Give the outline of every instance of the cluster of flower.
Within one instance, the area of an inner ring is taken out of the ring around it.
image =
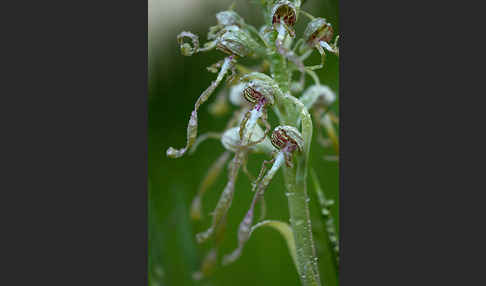
[[[232,9],[216,13],[217,24],[209,29],[208,42],[200,48],[199,37],[189,32],[181,32],[177,38],[183,55],[187,56],[216,49],[226,54],[225,58],[207,69],[217,74],[216,78],[197,100],[188,124],[186,146],[180,149],[170,147],[167,151],[167,157],[178,158],[187,153],[192,153],[202,141],[208,138],[219,138],[226,151],[220,156],[210,168],[192,204],[191,217],[195,219],[201,219],[202,196],[215,180],[233,153],[233,158],[229,164],[228,181],[212,214],[212,224],[207,230],[196,235],[199,244],[214,236],[216,240],[216,247],[212,249],[206,257],[200,272],[196,273],[195,278],[205,277],[210,271],[218,258],[218,248],[224,232],[227,213],[232,203],[236,180],[240,169],[252,179],[254,195],[251,205],[239,227],[237,249],[223,258],[223,265],[235,261],[240,255],[244,245],[251,235],[255,204],[262,202],[262,214],[264,209],[264,192],[275,174],[284,163],[289,168],[293,167],[292,159],[294,153],[304,151],[304,138],[295,126],[297,122],[276,126],[270,135],[271,125],[268,120],[267,109],[272,108],[279,118],[285,110],[283,98],[293,97],[290,93],[303,93],[299,100],[307,110],[312,110],[327,131],[336,148],[338,144],[332,123],[337,121],[337,117],[327,110],[337,97],[330,88],[320,83],[313,70],[323,67],[326,50],[338,56],[337,38],[332,45],[333,27],[322,18],[315,18],[300,9],[300,1],[268,1],[268,8],[265,12],[266,24],[258,30],[247,23]],[[218,97],[209,110],[216,114],[229,110],[225,106],[228,101],[238,107],[223,133],[210,133],[197,136],[198,122],[197,112],[200,106],[206,102],[226,76],[230,92]],[[267,75],[268,63],[274,55],[281,56],[293,64],[289,69],[289,75],[294,70],[300,72],[300,80],[292,83],[289,91],[282,91],[274,76]],[[273,159],[264,162],[257,178],[253,177],[246,168],[247,156],[253,153],[264,153],[270,155]],[[312,19],[308,24],[303,36],[291,49],[295,35],[294,26],[300,12]],[[263,63],[254,70],[239,64],[238,59],[247,57],[261,59]],[[322,55],[320,65],[305,67],[304,62],[315,49]],[[304,90],[306,73],[314,79],[315,84]],[[267,164],[272,167],[267,171]]]

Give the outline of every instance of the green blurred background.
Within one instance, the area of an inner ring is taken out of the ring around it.
[[[148,178],[149,182],[148,221],[149,251],[148,256],[149,286],[204,285],[253,285],[299,285],[298,276],[283,238],[273,229],[262,228],[255,232],[246,245],[240,259],[226,267],[220,266],[210,278],[193,282],[192,273],[198,270],[204,256],[211,245],[211,240],[199,246],[195,240],[195,234],[206,229],[212,220],[209,214],[214,208],[227,179],[226,168],[203,199],[204,215],[202,222],[192,222],[189,217],[189,210],[192,199],[211,164],[224,150],[218,140],[210,140],[202,143],[195,154],[177,159],[169,159],[164,155],[168,146],[183,147],[186,141],[186,124],[196,99],[215,77],[205,69],[225,56],[217,51],[186,57],[181,55],[176,39],[177,34],[183,30],[198,34],[201,44],[205,42],[208,28],[216,23],[215,13],[228,8],[232,1],[220,0],[149,0],[149,57],[148,148],[149,153]],[[323,149],[314,138],[311,156],[311,163],[318,175],[325,194],[336,203],[331,211],[339,224],[338,163],[324,160],[324,155],[333,155],[332,148]],[[308,188],[314,235],[323,285],[338,285],[334,273],[334,268],[325,239],[324,224],[310,180]],[[227,254],[237,246],[237,228],[248,208],[252,197],[249,180],[241,173],[238,179],[233,203],[228,215],[228,223],[222,253]],[[280,171],[267,190],[265,197],[267,205],[267,219],[277,219],[288,222],[287,202],[284,192],[282,175]],[[314,15],[326,18],[334,26],[335,34],[339,34],[338,4],[336,0],[307,0],[301,8]],[[199,134],[210,131],[222,131],[231,114],[216,119],[208,113],[208,107],[222,87],[220,87],[206,105],[201,106],[199,117]],[[339,88],[339,64],[336,56],[328,56],[325,68],[318,71],[321,82],[328,85],[338,94]],[[257,6],[246,0],[236,0],[236,10],[247,22],[259,27],[263,22]],[[249,161],[249,171],[257,175],[262,161],[268,158],[263,155],[252,155]],[[308,20],[301,16],[296,27],[298,37],[302,33]],[[319,63],[319,57],[316,51],[306,63]],[[338,102],[331,108],[338,114]]]

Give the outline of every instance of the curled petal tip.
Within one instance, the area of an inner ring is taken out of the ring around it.
[[[177,42],[178,42],[180,46],[181,52],[184,56],[190,56],[199,51],[199,40],[198,36],[190,32],[182,31],[177,37]],[[184,43],[184,38],[189,38],[192,42],[192,46],[188,43]]]
[[[172,147],[169,147],[166,152],[167,157],[172,158],[178,158],[182,156],[183,154],[184,153],[180,151],[182,150],[178,150]]]

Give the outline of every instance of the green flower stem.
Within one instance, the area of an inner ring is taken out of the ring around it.
[[[287,191],[291,227],[293,229],[296,248],[298,267],[302,284],[306,286],[309,285],[321,285],[314,242],[313,241],[310,214],[308,204],[308,197],[306,184],[308,171],[308,165],[310,145],[312,136],[312,122],[308,113],[301,103],[302,127],[302,133],[304,140],[304,149],[303,153],[297,156],[297,165],[293,168],[284,168]]]
[[[270,57],[271,71],[272,76],[273,78],[278,84],[283,93],[288,93],[290,89],[289,82],[290,84],[290,75],[287,71],[287,63],[282,55],[275,51]]]
[[[280,55],[276,53],[271,56],[271,69],[272,75],[278,84],[284,94],[278,96],[277,101],[278,114],[281,124],[291,125],[295,127],[301,122],[301,132],[304,139],[304,151],[296,156],[297,163],[292,169],[285,166],[284,171],[285,184],[287,189],[287,194],[289,208],[290,222],[293,232],[295,243],[297,267],[302,285],[307,286],[319,286],[321,285],[314,242],[313,241],[306,185],[308,170],[309,153],[312,137],[312,121],[310,115],[304,105],[296,98],[289,94],[289,73],[287,72],[285,59]]]

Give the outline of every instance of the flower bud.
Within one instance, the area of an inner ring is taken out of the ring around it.
[[[242,57],[247,56],[256,52],[261,52],[262,48],[248,33],[237,26],[233,25],[224,28],[221,35],[218,37],[217,41],[216,48],[230,55],[236,55]]]
[[[333,29],[330,23],[327,23],[324,18],[316,18],[309,22],[304,32],[304,38],[309,46],[315,46],[321,41],[328,43],[330,42],[333,36]]]
[[[244,19],[239,15],[236,12],[229,10],[225,11],[217,12],[216,16],[218,24],[219,25],[223,26],[227,26],[236,25],[241,27],[245,24]]]
[[[298,149],[299,151],[303,151],[304,141],[301,134],[295,127],[285,125],[283,126],[277,126],[274,130],[271,136],[271,143],[278,149],[289,148],[286,150],[291,151]]]
[[[297,14],[296,7],[289,1],[278,1],[272,8],[271,12],[272,20],[272,24],[276,25],[275,24],[283,22],[289,27],[293,27],[297,19]]]

